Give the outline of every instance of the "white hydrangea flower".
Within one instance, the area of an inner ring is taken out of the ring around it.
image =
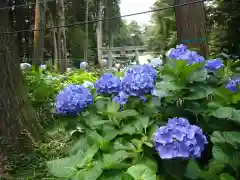
[[[23,69],[27,69],[31,68],[31,64],[27,63],[20,63],[20,67],[23,71]]]
[[[89,81],[86,81],[81,85],[87,88],[93,89],[94,88],[94,84],[93,83]]]
[[[81,62],[80,65],[80,69],[84,70],[88,67],[88,63],[86,62]]]

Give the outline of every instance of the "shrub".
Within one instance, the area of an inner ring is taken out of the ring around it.
[[[240,114],[240,94],[237,80],[233,82],[233,78],[229,76],[226,65],[215,63],[209,63],[197,54],[180,45],[168,52],[170,59],[158,73],[149,65],[136,66],[129,69],[122,79],[119,93],[108,90],[103,96],[92,91],[94,98],[93,103],[78,111],[78,116],[60,116],[61,121],[67,123],[65,127],[66,133],[71,135],[72,143],[66,150],[67,156],[61,159],[52,160],[47,162],[48,169],[55,177],[60,178],[99,180],[113,179],[120,180],[131,179],[140,180],[173,179],[204,179],[208,180],[225,179],[239,179],[240,151],[240,134],[239,130]],[[119,87],[109,85],[104,81],[104,87]]]

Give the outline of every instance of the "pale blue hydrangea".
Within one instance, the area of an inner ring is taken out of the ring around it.
[[[40,67],[40,69],[45,70],[46,70],[47,66],[45,64],[41,64]]]
[[[101,63],[103,64],[101,64],[102,66],[103,67],[107,66],[107,62],[109,62],[105,59],[102,59]]]
[[[116,94],[120,92],[121,84],[121,82],[119,78],[110,73],[106,73],[98,79],[95,84],[95,86],[97,94],[108,95],[112,94]]]
[[[229,81],[225,87],[226,88],[231,91],[233,92],[237,92],[238,91],[238,87],[240,84],[240,78],[236,79],[233,79]]]
[[[30,69],[31,68],[31,64],[27,63],[20,63],[20,67],[22,70],[26,69]]]
[[[87,88],[92,89],[94,89],[94,83],[93,83],[89,81],[85,81],[82,85]]]
[[[181,158],[185,159],[190,158],[197,158],[201,157],[201,154],[204,149],[206,143],[207,144],[208,143],[206,137],[198,126],[194,125],[190,125],[190,124],[187,119],[180,117],[179,118],[175,117],[176,118],[169,119],[168,124],[165,126],[160,127],[156,132],[154,138],[154,145],[155,149],[159,154],[159,156],[163,159],[170,159]]]
[[[151,58],[150,64],[155,68],[156,68],[162,65],[163,63],[163,61],[159,58],[153,58],[152,60]]]
[[[76,115],[84,110],[88,105],[93,103],[93,97],[90,92],[87,88],[81,85],[69,85],[66,87],[61,91],[59,93],[56,97],[56,112],[57,114],[68,115],[72,116]]]
[[[88,67],[88,63],[86,62],[81,62],[80,65],[80,69],[84,70]]]
[[[130,96],[135,96],[140,97],[144,96],[148,94],[152,94],[153,92],[155,82],[157,75],[156,71],[152,66],[144,64],[145,65],[138,65],[133,67],[129,69],[125,75],[122,80],[122,91],[123,91]]]
[[[214,59],[212,60],[208,60],[205,65],[205,68],[208,70],[215,71],[219,70],[219,69],[224,67],[224,65],[222,61],[220,60],[222,59]]]

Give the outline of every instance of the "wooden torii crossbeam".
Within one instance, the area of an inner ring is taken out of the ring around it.
[[[129,57],[134,57],[135,55],[137,62],[139,59],[139,52],[143,51],[147,51],[147,47],[145,46],[123,46],[121,47],[114,47],[110,48],[106,47],[101,48],[102,54],[102,58],[104,58],[108,59],[108,68],[110,68],[112,67],[112,63],[113,59],[114,58]]]

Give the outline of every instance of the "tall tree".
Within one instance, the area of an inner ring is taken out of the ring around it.
[[[66,70],[67,53],[66,40],[66,36],[65,19],[65,7],[64,0],[59,0],[55,3],[57,3],[57,7],[58,23],[59,28],[58,29],[58,36],[57,40],[58,48],[58,57],[60,61],[59,66],[60,73],[61,72],[65,72]]]
[[[45,32],[43,29],[45,28],[46,20],[46,2],[42,0],[36,0],[35,13],[35,25],[34,30],[35,28],[34,37],[34,47],[33,60],[33,64],[38,66],[40,64],[43,62],[44,52],[44,36]]]
[[[97,53],[98,61],[100,65],[101,67],[102,65],[101,66],[102,55],[101,51],[102,45],[102,38],[103,40],[102,35],[103,35],[102,32],[102,18],[103,4],[102,0],[98,0],[97,3],[97,17],[98,19],[96,32],[97,38]]]
[[[178,43],[183,43],[187,45],[191,48],[196,48],[199,52],[199,53],[205,57],[209,56],[208,55],[208,48],[206,30],[206,26],[205,15],[206,17],[204,6],[204,2],[199,2],[194,4],[190,4],[185,6],[176,7],[175,9],[177,32]],[[195,0],[175,0],[175,4],[179,4],[190,3],[194,1]]]
[[[1,164],[0,171],[6,171],[4,163],[12,152],[14,150],[19,152],[23,152],[31,148],[33,141],[41,139],[41,128],[37,120],[35,112],[31,106],[25,94],[23,83],[23,78],[21,70],[19,65],[20,63],[20,59],[18,46],[16,42],[16,37],[12,34],[1,34],[6,31],[11,32],[12,30],[12,24],[10,16],[9,9],[2,9],[9,5],[4,1],[0,1],[0,9],[1,7],[0,16],[0,38],[1,42],[0,47],[0,82],[1,80],[0,89],[0,124],[1,122],[0,129],[1,142],[0,149],[0,158]]]

